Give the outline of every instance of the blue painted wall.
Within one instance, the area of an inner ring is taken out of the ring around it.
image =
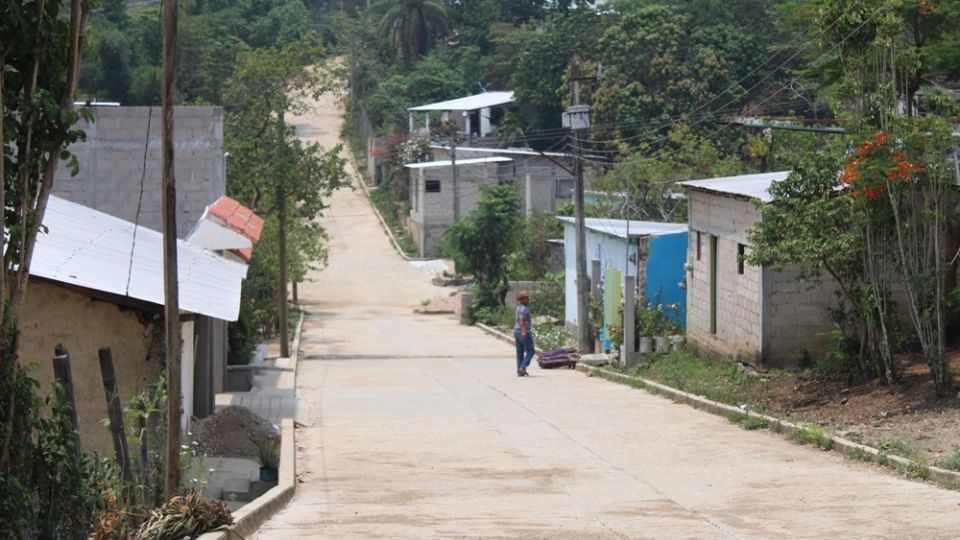
[[[652,238],[649,244],[649,254],[646,261],[645,296],[647,302],[652,305],[661,304],[677,304],[679,308],[677,313],[672,314],[672,318],[685,327],[686,319],[686,291],[678,285],[684,281],[685,273],[684,265],[687,257],[688,232],[681,232]]]

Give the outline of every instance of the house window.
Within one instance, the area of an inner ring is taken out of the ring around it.
[[[440,182],[439,180],[425,180],[425,193],[438,193],[441,191]]]
[[[745,264],[744,260],[745,254],[745,244],[738,244],[737,249],[738,274],[742,275],[744,274]]]
[[[700,261],[702,257],[701,234],[698,230],[696,233],[696,261]]]

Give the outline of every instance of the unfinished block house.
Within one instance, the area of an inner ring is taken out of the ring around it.
[[[750,252],[748,232],[762,218],[757,205],[771,202],[769,188],[773,183],[786,179],[791,171],[777,172],[681,182],[688,194],[689,240],[687,255],[687,336],[689,341],[709,353],[755,365],[786,368],[796,367],[804,356],[822,354],[830,340],[823,333],[833,328],[825,309],[834,302],[833,289],[828,284],[815,288],[798,280],[798,269],[787,268],[782,271],[748,265],[742,258]]]

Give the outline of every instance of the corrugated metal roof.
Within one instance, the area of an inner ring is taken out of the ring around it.
[[[688,231],[688,225],[684,223],[672,223],[629,220],[629,234],[631,238],[635,238],[679,233]],[[594,218],[585,218],[585,227],[589,230],[620,238],[627,238],[628,221],[620,219]],[[571,225],[575,225],[575,217],[560,217],[556,219]]]
[[[769,193],[769,187],[775,182],[784,181],[793,171],[780,171],[775,172],[697,180],[679,182],[678,184],[686,187],[718,193],[734,195],[755,199],[765,202],[769,202],[773,199]]]
[[[507,162],[514,161],[510,158],[504,157],[490,157],[486,158],[475,158],[456,160],[457,166],[464,165],[492,163]],[[420,169],[444,167],[452,167],[452,160],[442,160],[438,161],[405,164],[404,167],[411,169]]]
[[[553,152],[540,152],[531,149],[515,148],[497,148],[475,147],[457,147],[458,151],[468,152],[485,153],[512,155],[538,156],[563,157],[576,157],[572,154]],[[449,146],[437,144],[431,144],[430,147],[434,149],[450,150]]]
[[[492,91],[466,97],[408,108],[408,111],[470,111],[510,103],[514,101],[514,91]]]
[[[31,275],[86,288],[145,301],[160,305],[164,304],[162,234],[141,226],[136,229],[136,241],[134,245],[134,224],[87,207],[51,195],[43,222],[48,232],[38,236],[31,266]],[[178,261],[179,305],[182,310],[230,321],[236,320],[239,312],[241,283],[247,272],[246,265],[231,261],[178,239]]]

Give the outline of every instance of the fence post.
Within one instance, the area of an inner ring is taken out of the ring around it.
[[[79,456],[81,452],[80,446],[78,418],[71,370],[69,353],[62,344],[55,345],[55,355],[53,359],[53,366],[55,378],[62,388],[64,393],[64,396],[70,408],[70,419],[74,441],[75,452]]]
[[[111,435],[118,465],[121,467],[122,482],[127,488],[132,481],[132,477],[123,421],[123,415],[120,397],[116,382],[116,376],[110,347],[102,347],[98,351],[108,413]]]

